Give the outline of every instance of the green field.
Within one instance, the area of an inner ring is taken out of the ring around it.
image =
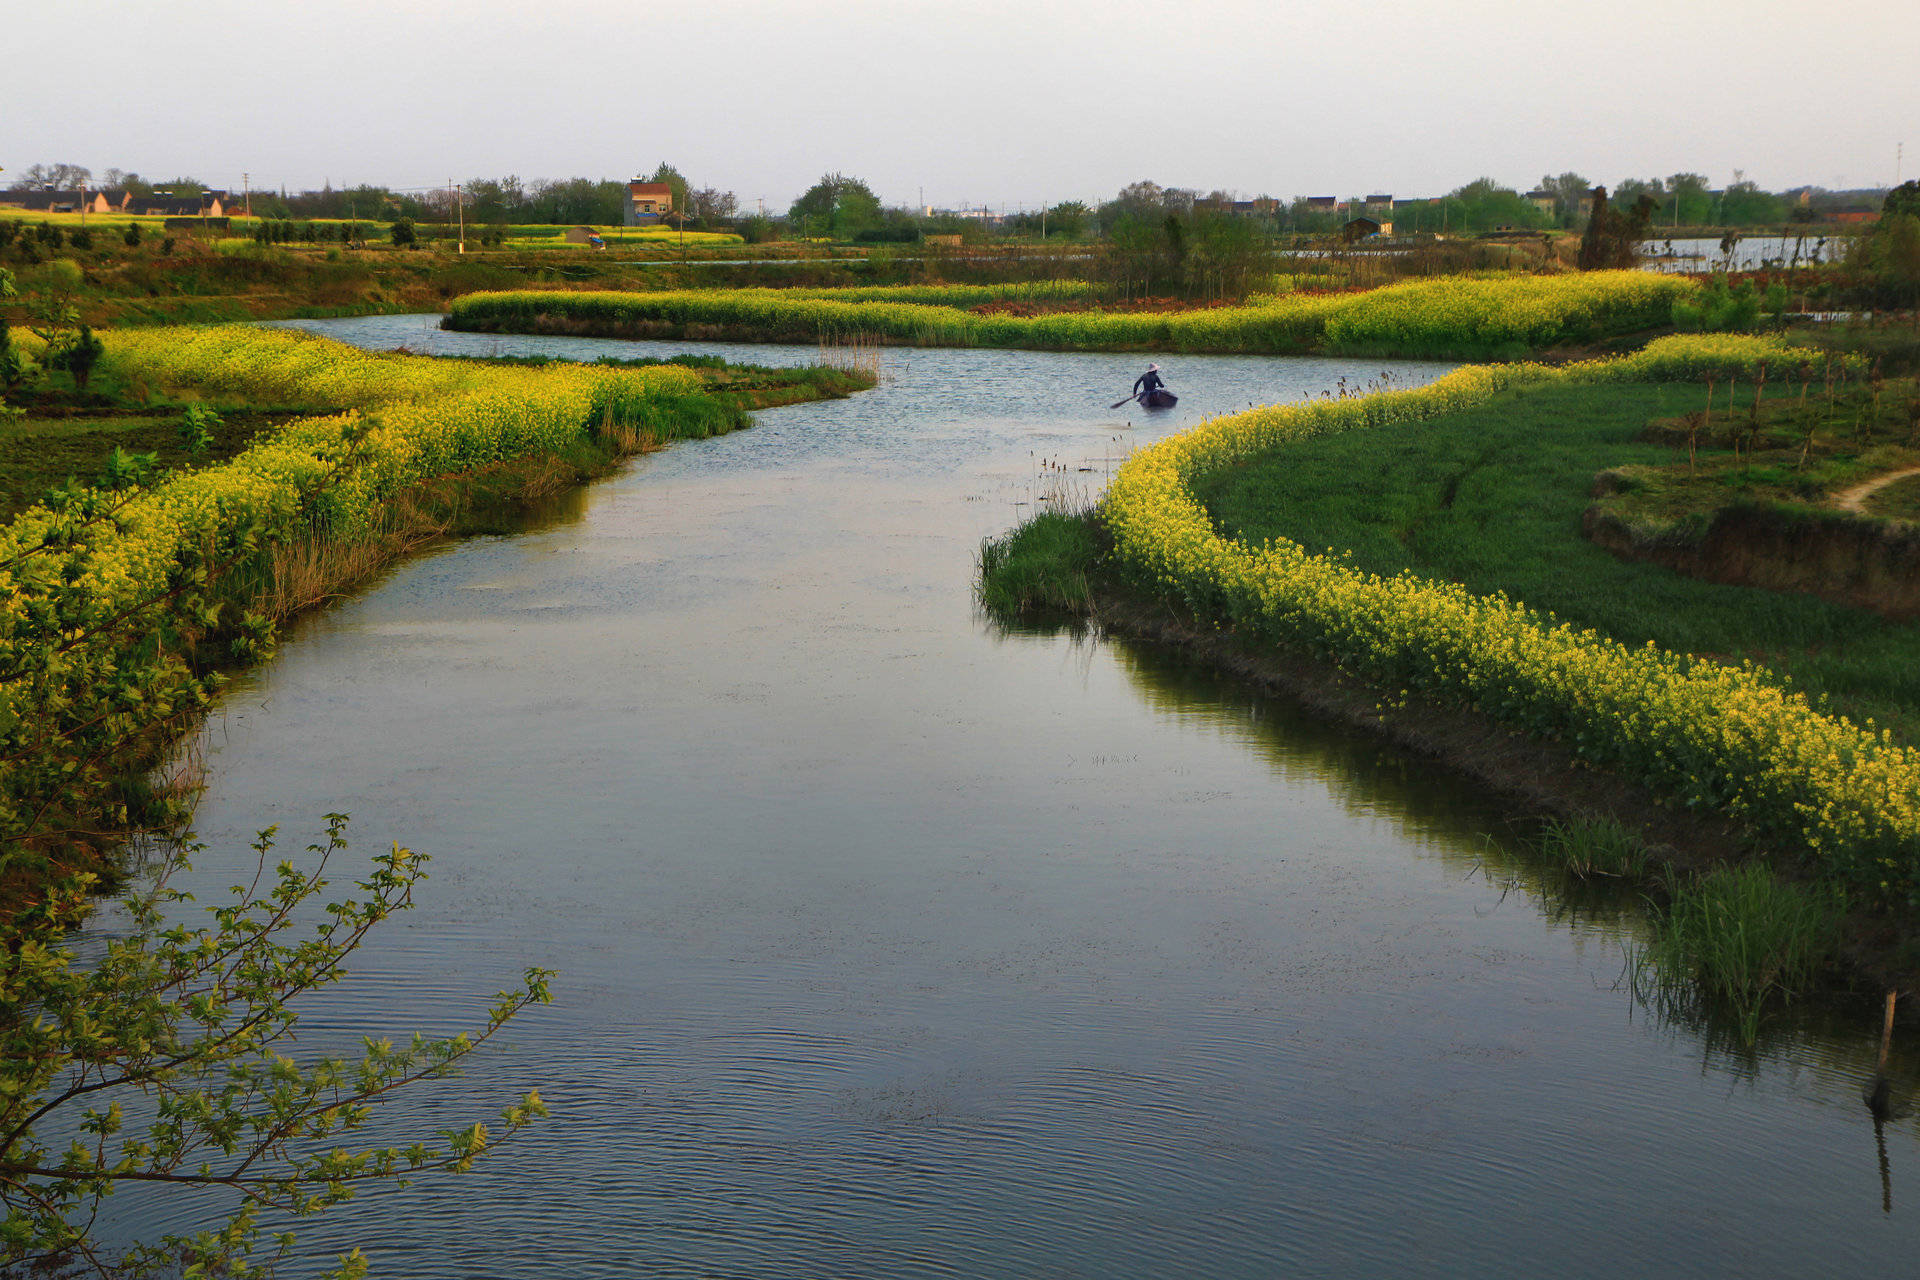
[[[1625,642],[1729,659],[1762,661],[1858,720],[1871,716],[1909,741],[1920,740],[1920,628],[1808,596],[1697,581],[1652,564],[1623,562],[1580,536],[1595,474],[1625,464],[1666,467],[1674,462],[1673,449],[1641,440],[1646,422],[1697,408],[1702,392],[1693,384],[1589,386],[1551,384],[1504,391],[1488,404],[1429,420],[1308,440],[1197,480],[1194,487],[1221,532],[1254,543],[1278,536],[1315,550],[1338,549],[1359,569],[1389,575],[1408,570],[1483,594],[1499,592]]]

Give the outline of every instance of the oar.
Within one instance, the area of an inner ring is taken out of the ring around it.
[[[1138,395],[1130,395],[1117,402],[1110,406],[1110,409],[1116,409],[1129,401],[1138,399]]]

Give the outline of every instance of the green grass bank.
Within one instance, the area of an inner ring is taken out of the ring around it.
[[[897,344],[1076,350],[1157,350],[1291,354],[1318,351],[1410,357],[1505,358],[1569,344],[1591,343],[1654,329],[1670,322],[1674,306],[1699,287],[1690,279],[1629,271],[1550,276],[1456,277],[1406,282],[1358,293],[1267,295],[1253,304],[1163,313],[1083,311],[1027,316],[970,312],[932,295],[912,300],[853,292],[695,289],[649,293],[602,291],[520,291],[466,294],[452,302],[446,326],[463,331],[808,343],[850,335]]]

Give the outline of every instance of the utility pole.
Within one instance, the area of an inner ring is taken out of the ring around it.
[[[250,190],[250,174],[243,171],[243,184],[245,216],[249,225],[249,231],[253,230],[251,225],[253,218],[251,211]]]
[[[456,184],[455,191],[455,197],[459,220],[459,245],[458,252],[464,255],[464,213],[463,184]]]

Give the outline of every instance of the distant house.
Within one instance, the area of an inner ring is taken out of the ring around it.
[[[36,190],[9,192],[9,202],[28,212],[62,214],[79,212],[86,198],[84,193],[76,191],[43,190]]]
[[[1366,217],[1356,217],[1343,224],[1341,231],[1342,239],[1350,243],[1372,236],[1381,234],[1384,228],[1381,222]]]
[[[126,212],[142,215],[175,218],[223,218],[228,216],[228,210],[221,197],[221,193],[207,192],[198,197],[178,198],[171,193],[162,191],[142,197],[133,197],[124,208]]]
[[[1527,193],[1524,198],[1542,212],[1551,215],[1555,213],[1557,206],[1557,198],[1554,193],[1543,190],[1534,190]]]
[[[1391,194],[1370,194],[1365,197],[1361,203],[1366,209],[1392,209],[1395,200]]]
[[[1845,224],[1864,224],[1877,222],[1881,216],[1880,210],[1855,206],[1834,211],[1830,215],[1833,222]]]
[[[15,189],[0,193],[0,205],[16,207],[28,212],[75,214],[82,212],[104,214],[123,210],[130,195],[126,190],[97,191],[66,191]]]
[[[629,197],[626,208],[626,226],[656,225],[664,221],[673,211],[673,192],[670,184],[634,180],[628,184]]]
[[[565,243],[587,245],[591,247],[605,249],[605,240],[596,229],[590,226],[578,225],[567,229],[562,235]]]
[[[1239,216],[1270,216],[1277,212],[1279,202],[1269,197],[1263,197],[1250,200],[1233,200],[1227,204],[1226,211]]]
[[[1337,197],[1331,196],[1324,197],[1307,197],[1304,202],[1309,212],[1318,213],[1330,213],[1338,211],[1339,203]]]

